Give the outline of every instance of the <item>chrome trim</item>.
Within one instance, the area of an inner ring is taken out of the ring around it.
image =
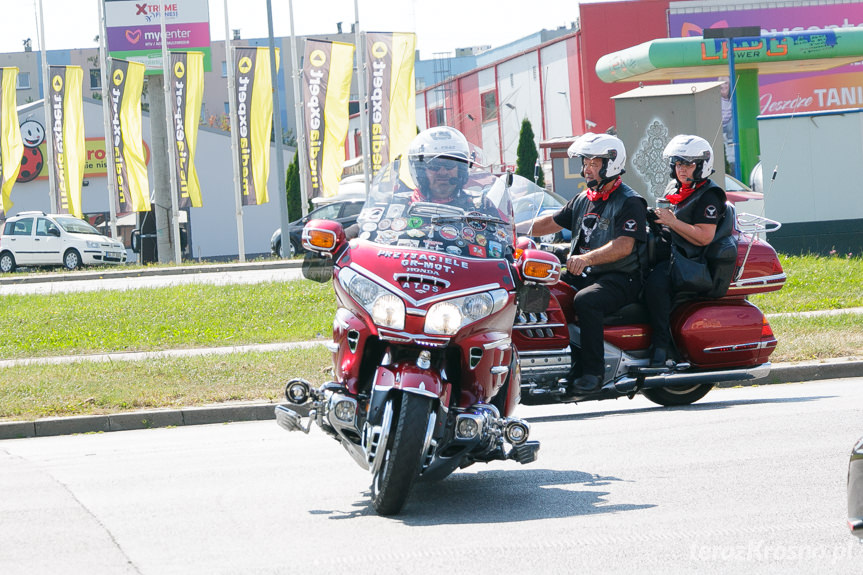
[[[418,388],[410,387],[408,388],[401,388],[403,392],[430,398],[434,399],[438,399],[439,395],[428,390]]]
[[[324,345],[328,351],[332,353],[336,353],[339,349],[340,347],[338,343],[334,342],[328,342],[324,343]]]
[[[496,376],[501,375],[505,375],[509,372],[509,368],[506,366],[494,366],[496,367],[492,367],[490,371],[492,375]]]
[[[522,361],[526,358],[535,357],[542,357],[554,355],[558,355],[565,354],[569,355],[571,352],[570,347],[567,347],[556,350],[530,351],[519,351],[519,356]]]
[[[787,279],[787,275],[784,273],[768,276],[761,276],[754,278],[741,279],[735,281],[730,284],[729,291],[736,289],[741,289],[747,287],[774,284],[785,283]]]
[[[507,337],[496,341],[483,344],[483,350],[498,349],[506,349],[512,346],[512,339],[509,337]]]
[[[772,340],[731,345],[732,346],[719,346],[708,348],[704,348],[702,352],[709,353],[719,353],[739,351],[760,350],[769,347],[777,345],[778,341],[774,338]]]
[[[669,387],[691,385],[712,384],[737,381],[745,381],[764,378],[769,375],[772,364],[768,362],[751,368],[722,371],[715,371],[695,373],[679,372],[664,374],[645,378],[641,388],[648,388]],[[637,379],[629,377],[625,377],[613,382],[613,387],[619,391],[626,390],[634,390],[637,386]]]
[[[416,273],[403,272],[394,274],[393,280],[400,283],[403,282],[426,283],[446,289],[450,287],[451,283],[450,281],[440,278],[434,276]]]

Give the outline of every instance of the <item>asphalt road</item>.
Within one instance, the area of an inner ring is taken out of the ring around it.
[[[808,383],[714,390],[702,402],[685,408],[659,408],[641,398],[560,407],[521,407],[518,413],[532,423],[532,437],[542,442],[539,461],[523,467],[513,462],[474,465],[438,483],[417,485],[402,515],[384,519],[373,514],[368,497],[369,478],[334,441],[315,429],[308,435],[286,432],[270,421],[11,440],[0,444],[0,573],[21,573],[413,573],[467,572],[472,573],[853,573],[863,564],[863,548],[849,535],[845,523],[845,485],[849,451],[863,431],[863,378]]]

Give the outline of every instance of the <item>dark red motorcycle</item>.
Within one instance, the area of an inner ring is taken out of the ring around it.
[[[308,431],[312,422],[341,443],[360,466],[372,472],[371,495],[374,508],[382,515],[398,514],[415,480],[437,480],[476,462],[511,459],[523,464],[535,461],[540,443],[530,440],[528,423],[512,416],[520,391],[518,355],[511,341],[517,310],[517,291],[524,285],[546,285],[557,281],[561,267],[555,256],[540,250],[514,251],[512,209],[506,182],[500,179],[475,197],[477,210],[412,200],[412,191],[401,184],[396,168],[382,172],[376,179],[358,221],[358,237],[348,241],[339,223],[316,219],[305,225],[302,242],[309,254],[304,263],[304,276],[319,281],[333,280],[338,305],[330,348],[333,354],[334,380],[317,388],[302,379],[291,380],[286,387],[287,405],[276,407],[277,420],[284,429]]]
[[[775,251],[763,238],[765,233],[780,228],[780,223],[745,213],[738,216],[730,203],[724,224],[734,228],[730,240],[720,247],[709,261],[714,283],[714,292],[707,297],[681,295],[671,315],[671,330],[680,357],[678,362],[661,368],[649,368],[648,352],[652,334],[644,302],[628,305],[606,319],[604,328],[605,356],[604,385],[596,393],[570,397],[558,382],[570,369],[573,352],[580,344],[580,331],[572,307],[574,289],[564,282],[536,289],[541,293],[516,316],[512,341],[519,353],[522,375],[522,403],[543,404],[616,398],[640,393],[655,403],[666,406],[687,405],[702,398],[718,383],[750,380],[767,376],[770,369],[769,357],[778,343],[764,314],[746,298],[750,295],[779,290],[787,279]],[[566,246],[556,253],[565,262]]]

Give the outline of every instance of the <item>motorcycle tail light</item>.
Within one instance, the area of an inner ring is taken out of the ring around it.
[[[763,322],[761,336],[764,337],[774,337],[774,333],[773,333],[768,321],[766,317],[763,317],[762,322]]]

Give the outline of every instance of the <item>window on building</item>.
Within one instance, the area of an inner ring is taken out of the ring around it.
[[[30,79],[30,72],[20,72],[17,76],[17,89],[22,90],[29,89],[31,88]]]
[[[496,93],[493,91],[489,91],[480,95],[482,108],[482,122],[488,122],[496,119],[498,115],[498,107],[496,97]]]
[[[222,79],[227,77],[227,63],[226,61],[222,61],[221,71],[221,75]]]
[[[444,109],[441,107],[429,109],[429,114],[428,123],[429,127],[434,127],[439,126],[446,125]]]
[[[90,83],[90,90],[101,90],[101,73],[100,69],[96,68],[96,69],[89,69]]]
[[[230,114],[230,103],[226,101],[225,103],[224,101],[224,112],[226,116],[229,116]]]

